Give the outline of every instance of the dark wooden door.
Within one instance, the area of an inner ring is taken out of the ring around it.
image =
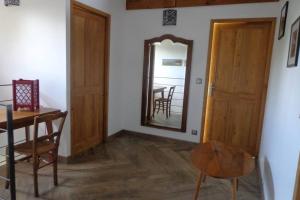
[[[166,8],[175,7],[176,1],[177,0],[127,0],[126,3],[127,10],[128,9],[141,9],[158,8]]]
[[[221,141],[227,144],[239,146],[251,153],[257,155],[260,142],[260,137],[268,79],[270,55],[270,49],[273,43],[274,29],[274,21],[244,22],[242,19],[241,22],[229,23],[215,23],[213,30],[210,68],[206,109],[204,132],[204,142],[212,140],[216,140]]]
[[[83,5],[75,3],[72,7],[71,40],[71,119],[72,155],[79,153],[97,145],[103,141],[106,133],[106,126],[107,76],[107,50],[109,17],[100,13],[97,13]]]
[[[209,0],[176,0],[176,7],[183,7],[194,6],[198,6],[207,5],[208,1]]]

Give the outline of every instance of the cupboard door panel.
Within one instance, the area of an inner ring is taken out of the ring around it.
[[[127,0],[126,6],[128,10],[133,9],[145,9],[162,8],[166,8],[175,7],[176,3],[176,0]]]
[[[208,0],[176,0],[176,7],[184,7],[195,6],[199,6],[206,5],[208,2]]]
[[[208,0],[207,4],[208,3],[210,5],[216,5],[231,4],[235,4],[250,3],[269,2],[273,2],[278,0]]]
[[[253,3],[274,2],[280,1],[278,0],[127,0],[127,4],[126,6],[128,10],[135,9],[149,9],[154,8],[183,7],[203,6],[210,5],[217,5],[232,4]]]
[[[176,0],[148,0],[148,8],[162,8],[175,7],[176,2],[174,1]]]
[[[144,9],[148,8],[148,0],[127,0],[126,5],[127,9]]]

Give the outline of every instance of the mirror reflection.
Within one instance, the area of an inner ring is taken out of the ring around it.
[[[192,41],[182,39],[171,36],[166,36],[146,41],[144,75],[143,104],[142,123],[143,125],[154,126],[160,128],[164,128],[181,131],[185,131],[186,123],[187,108],[189,80],[191,56]]]

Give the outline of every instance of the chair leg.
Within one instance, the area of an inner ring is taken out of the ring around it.
[[[204,174],[202,181],[204,184],[206,182],[206,178],[207,178]]]
[[[58,181],[57,170],[57,159],[56,159],[53,164],[53,170],[54,184],[56,187],[58,185]]]
[[[39,166],[38,161],[38,159],[36,158],[34,158],[33,168],[34,184],[34,191],[35,197],[39,197],[38,184],[38,164]]]
[[[153,105],[153,111],[152,116],[154,119],[156,108],[156,102],[154,102]]]
[[[9,170],[9,164],[8,151],[8,147],[6,147],[6,154],[5,152],[6,158],[6,178],[9,179],[10,178],[9,173],[10,175]],[[5,189],[9,189],[10,183],[11,182],[7,181],[5,183]]]
[[[169,103],[167,101],[166,110],[166,116],[167,120],[169,117],[168,113],[169,115]]]
[[[171,101],[169,104],[169,118],[171,115]]]
[[[232,200],[236,200],[237,198],[237,186],[238,188],[237,184],[238,184],[237,178],[233,178],[232,183]]]

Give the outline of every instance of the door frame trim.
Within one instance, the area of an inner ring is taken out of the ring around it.
[[[111,15],[107,13],[79,2],[75,0],[71,0],[70,11],[70,21],[72,20],[73,10],[75,8],[77,8],[81,10],[86,11],[91,13],[105,18],[106,20],[105,28],[106,32],[105,46],[104,67],[105,70],[104,75],[104,100],[103,105],[104,103],[103,112],[103,139],[104,143],[107,140],[108,136],[108,117],[109,95],[109,83],[110,53],[110,37],[111,19]],[[74,152],[73,148],[72,129],[72,117],[70,117],[70,133],[71,155],[73,156],[75,152]],[[69,70],[70,76],[70,95],[72,89],[71,82],[72,76],[71,78],[72,62],[72,55],[70,50],[70,72]],[[70,28],[70,40],[71,42],[72,34],[72,28]],[[72,98],[70,98],[70,107],[72,104]],[[70,48],[72,48],[72,44],[70,44]],[[72,23],[70,23],[71,27]]]
[[[273,48],[275,36],[276,19],[275,17],[272,17],[268,18],[248,18],[226,19],[212,19],[210,25],[210,32],[208,49],[208,53],[205,82],[203,106],[201,123],[201,130],[200,143],[203,143],[206,117],[207,105],[208,92],[209,82],[209,78],[211,66],[212,50],[213,40],[213,36],[214,24],[217,23],[244,23],[255,22],[259,23],[262,22],[271,23],[271,28],[269,40],[269,45],[268,50],[266,71],[264,77],[264,86],[262,99],[260,107],[261,107],[260,116],[260,120],[258,125],[259,131],[257,139],[256,154],[258,154],[260,146],[259,140],[261,140],[261,135],[262,131],[264,114],[265,108],[266,98],[267,94],[269,77],[272,57]]]
[[[294,191],[293,200],[299,200],[300,198],[300,155],[299,153],[298,165],[296,173],[296,178],[295,182]]]

